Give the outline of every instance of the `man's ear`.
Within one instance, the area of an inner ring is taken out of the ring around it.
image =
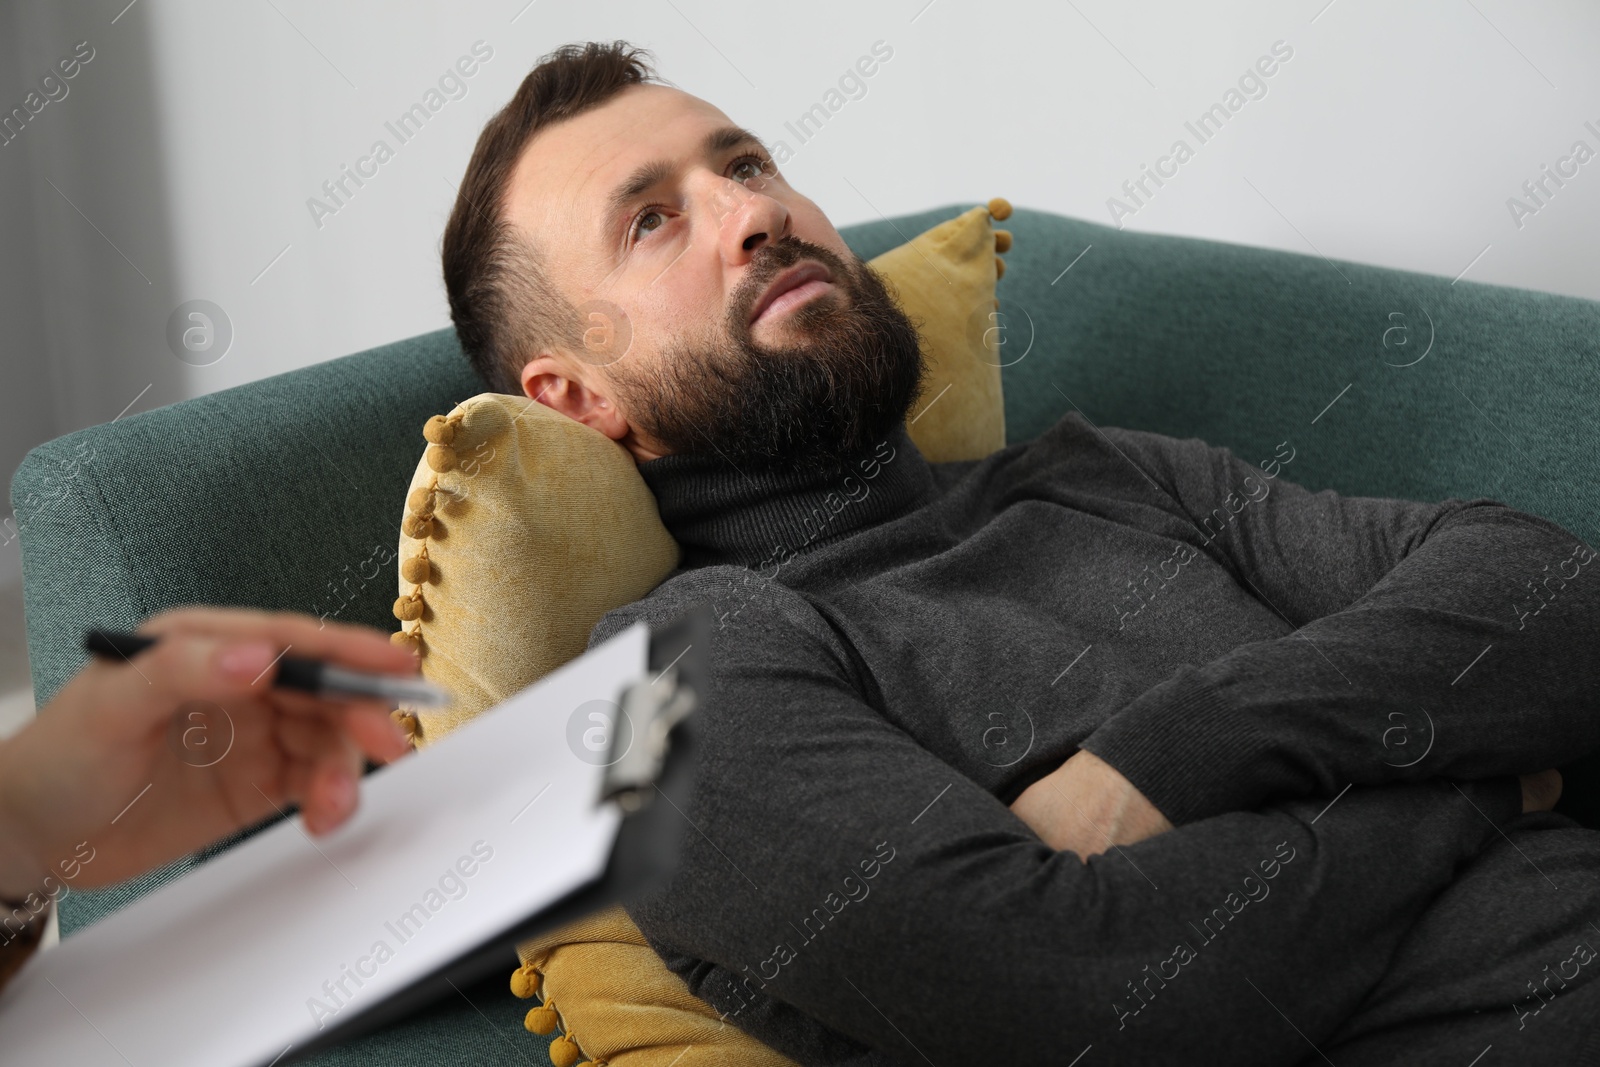
[[[539,355],[525,365],[521,373],[521,383],[524,394],[580,423],[590,426],[614,440],[619,440],[628,434],[630,427],[610,397],[599,389],[583,382],[572,363],[547,352]]]

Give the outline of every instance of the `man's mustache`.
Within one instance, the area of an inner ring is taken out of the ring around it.
[[[847,265],[833,251],[790,235],[765,246],[754,255],[746,275],[735,291],[729,307],[729,325],[734,336],[745,337],[749,331],[750,313],[769,283],[783,270],[805,259],[813,259],[825,265],[833,276],[833,283],[848,292],[853,291],[853,277]]]

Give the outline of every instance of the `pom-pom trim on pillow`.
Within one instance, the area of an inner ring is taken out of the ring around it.
[[[391,635],[392,643],[409,646],[421,656],[427,654],[421,626],[427,610],[424,588],[433,578],[434,566],[429,557],[427,541],[435,532],[434,520],[439,488],[437,474],[427,484],[408,493],[401,528],[405,536],[422,542],[417,554],[402,560],[400,570],[402,578],[413,585],[411,593],[396,599],[391,612],[403,624],[400,630]],[[429,443],[425,455],[429,467],[438,472],[456,469],[457,458],[451,446],[463,415],[457,413],[447,416],[434,415],[428,419],[422,434]],[[415,748],[421,736],[421,722],[415,713],[397,709],[392,715],[406,733],[408,741]],[[405,623],[415,623],[407,630]]]
[[[581,1047],[569,1026],[564,1025],[553,999],[547,998],[527,1012],[524,1019],[524,1026],[531,1034],[550,1035],[559,1027],[565,1031],[554,1038],[549,1046],[549,1058],[556,1067],[571,1067],[583,1058]],[[531,961],[523,964],[511,975],[510,987],[512,994],[521,999],[531,998],[539,994],[542,986],[542,973]],[[603,1067],[605,1061],[584,1061],[591,1067]]]

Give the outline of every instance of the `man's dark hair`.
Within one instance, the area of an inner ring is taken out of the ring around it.
[[[601,105],[629,86],[657,80],[646,51],[619,40],[565,45],[541,58],[508,104],[487,123],[476,144],[443,236],[442,267],[450,309],[460,343],[475,369],[496,392],[521,394],[520,371],[537,347],[552,344],[575,350],[580,344],[582,327],[576,308],[550,283],[537,248],[505,218],[505,197],[516,162],[529,141],[543,128]]]

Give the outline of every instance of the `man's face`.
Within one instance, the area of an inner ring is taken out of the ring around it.
[[[542,251],[549,279],[578,307],[586,330],[583,348],[531,353],[520,380],[526,394],[617,439],[640,461],[668,454],[718,454],[738,467],[830,468],[877,442],[903,418],[922,384],[923,364],[914,327],[816,205],[789,187],[760,143],[734,126],[718,108],[669,86],[641,85],[624,90],[604,105],[540,131],[524,152],[511,178],[507,216]]]

